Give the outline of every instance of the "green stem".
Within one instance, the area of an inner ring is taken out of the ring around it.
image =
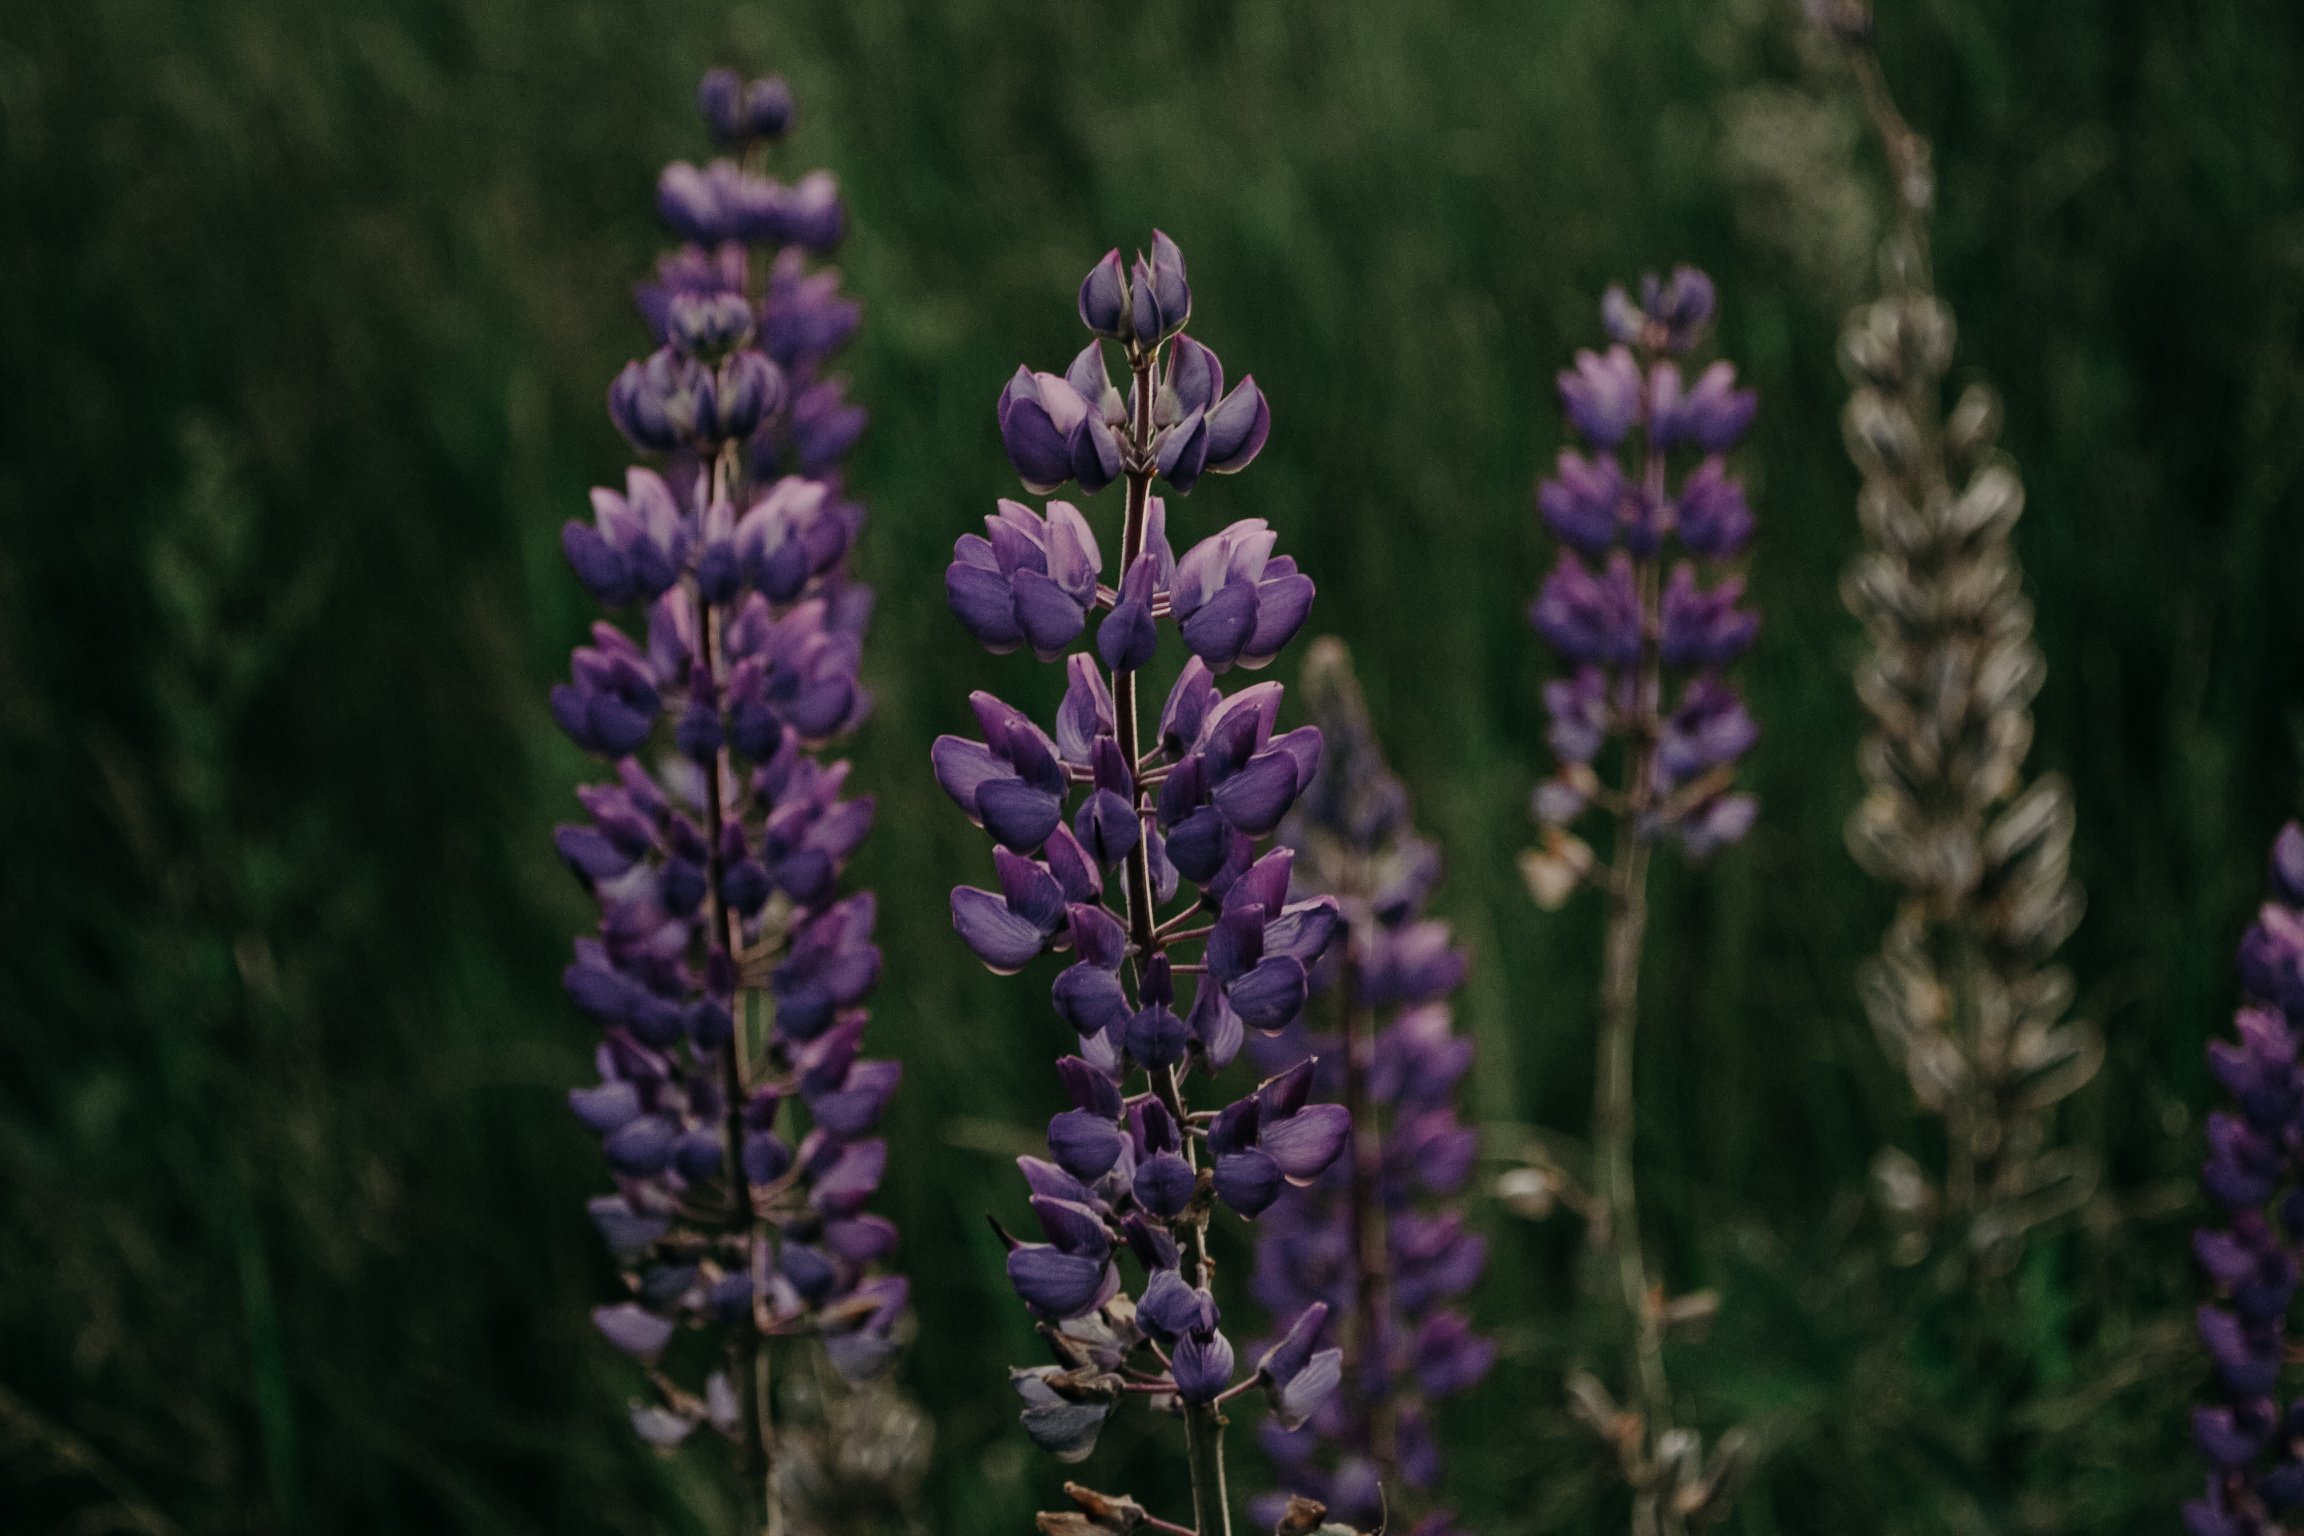
[[[746,990],[741,983],[744,948],[741,921],[722,901],[724,793],[734,767],[724,749],[707,766],[705,792],[708,931],[713,944],[724,948],[736,980],[731,1000],[732,1034],[717,1055],[724,1101],[723,1142],[728,1171],[730,1224],[744,1233],[745,1272],[757,1288],[763,1237],[742,1155],[746,1136],[744,1112],[749,1099]],[[782,1536],[782,1518],[774,1484],[775,1456],[770,1355],[753,1310],[730,1328],[727,1345],[730,1380],[741,1405],[741,1429],[737,1450],[748,1529],[769,1536]],[[696,593],[698,642],[710,684],[717,691],[721,677],[719,613]],[[725,495],[734,460],[732,446],[716,464],[717,489]]]
[[[1376,1026],[1373,1012],[1359,1000],[1360,972],[1348,953],[1339,984],[1343,1000],[1344,1079],[1342,1096],[1352,1127],[1351,1159],[1348,1170],[1347,1200],[1355,1257],[1355,1314],[1346,1336],[1348,1378],[1364,1388],[1389,1365],[1381,1356],[1389,1307],[1389,1258],[1381,1193],[1383,1137],[1370,1087],[1374,1061]],[[1389,1493],[1399,1482],[1397,1432],[1392,1393],[1386,1389],[1369,1395],[1368,1443],[1381,1486]]]
[[[1634,1536],[1677,1536],[1685,1527],[1661,1483],[1660,1444],[1671,1427],[1670,1391],[1663,1353],[1662,1324],[1639,1227],[1634,1155],[1636,1123],[1635,1075],[1639,980],[1647,918],[1647,877],[1651,848],[1642,821],[1651,808],[1660,708],[1661,670],[1657,644],[1659,577],[1654,561],[1643,559],[1636,569],[1643,628],[1642,655],[1633,699],[1622,807],[1617,815],[1604,954],[1594,1114],[1596,1189],[1601,1218],[1595,1234],[1612,1264],[1619,1300],[1631,1329],[1628,1400],[1642,1434],[1638,1465],[1632,1469]],[[1661,492],[1662,456],[1650,453],[1645,471],[1652,490]]]
[[[1134,399],[1120,569],[1123,579],[1147,544],[1152,468],[1148,459],[1152,430],[1154,349],[1128,344]],[[1214,1404],[1186,1404],[1184,1415],[1197,1536],[1232,1536],[1222,1439],[1226,1418]],[[1139,978],[1164,941],[1157,928],[1149,843],[1152,800],[1139,771],[1135,794],[1137,815],[1144,830],[1127,860],[1124,898]],[[1134,766],[1142,761],[1136,673],[1116,670],[1111,678],[1119,746],[1125,761]],[[1198,1201],[1181,1225],[1183,1268],[1197,1288],[1211,1287],[1214,1267],[1207,1248],[1208,1208]],[[1173,1067],[1151,1073],[1154,1089],[1180,1128],[1190,1123],[1178,1073]],[[1198,1171],[1195,1143],[1187,1136],[1184,1153]]]

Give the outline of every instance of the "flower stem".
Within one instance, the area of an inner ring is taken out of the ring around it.
[[[1124,578],[1147,544],[1152,466],[1148,455],[1152,432],[1154,349],[1128,344],[1134,406],[1130,429],[1120,576]],[[1186,1404],[1184,1414],[1196,1536],[1232,1536],[1222,1444],[1225,1417],[1214,1404]],[[1146,828],[1127,858],[1124,898],[1139,974],[1166,940],[1158,931],[1150,857],[1151,801],[1141,767],[1136,767],[1134,793],[1139,819]],[[1125,762],[1142,764],[1136,672],[1115,670],[1111,678],[1119,746]],[[1214,1271],[1207,1247],[1208,1208],[1200,1202],[1181,1224],[1183,1265],[1194,1286],[1208,1288]],[[1178,1072],[1172,1067],[1150,1073],[1155,1091],[1180,1127],[1191,1123]],[[1197,1167],[1197,1155],[1188,1137],[1184,1155]]]
[[[735,771],[724,748],[707,764],[704,807],[707,856],[707,911],[711,944],[724,950],[732,983],[730,1039],[720,1047],[718,1064],[724,1101],[723,1140],[729,1183],[729,1221],[743,1236],[744,1266],[756,1298],[763,1294],[765,1252],[751,1184],[744,1168],[745,1112],[749,1097],[746,990],[742,984],[744,947],[741,919],[724,904],[722,838],[726,788]],[[754,1310],[748,1308],[740,1321],[729,1325],[727,1348],[730,1383],[740,1403],[741,1423],[737,1454],[747,1529],[768,1536],[782,1536],[782,1518],[775,1488],[775,1446],[770,1355]],[[699,646],[710,685],[717,694],[721,678],[720,614],[697,593],[695,601]],[[732,444],[715,464],[715,492],[726,496],[734,465]]]
[[[1599,1219],[1594,1236],[1605,1257],[1612,1260],[1618,1296],[1631,1330],[1627,1400],[1638,1421],[1641,1446],[1633,1477],[1633,1536],[1675,1536],[1685,1528],[1661,1484],[1658,1448],[1671,1426],[1670,1392],[1662,1348],[1662,1326],[1639,1227],[1634,1158],[1636,1119],[1635,1073],[1639,978],[1645,939],[1650,833],[1642,824],[1650,810],[1661,704],[1661,678],[1657,642],[1659,577],[1653,560],[1641,559],[1636,568],[1643,628],[1641,663],[1633,697],[1622,808],[1617,812],[1603,964],[1599,1052],[1593,1118]],[[1646,477],[1660,489],[1662,458],[1650,454]]]
[[[1375,1014],[1359,999],[1360,970],[1348,955],[1339,984],[1343,1005],[1344,1070],[1343,1099],[1353,1130],[1347,1189],[1350,1229],[1355,1250],[1355,1311],[1346,1340],[1348,1379],[1366,1404],[1370,1450],[1382,1488],[1389,1494],[1398,1480],[1397,1435],[1386,1350],[1389,1308],[1389,1256],[1381,1188],[1383,1141],[1371,1088],[1376,1039]]]
[[[1895,196],[1899,231],[1908,242],[1917,267],[1910,277],[1924,288],[1928,282],[1928,224],[1935,194],[1931,150],[1928,140],[1911,127],[1897,107],[1871,41],[1847,43],[1845,49],[1865,107],[1888,161]]]
[[[1134,410],[1130,430],[1131,457],[1126,472],[1126,493],[1120,573],[1123,578],[1146,545],[1152,468],[1146,460],[1152,428],[1152,353],[1131,344],[1129,351],[1133,384]],[[1139,967],[1148,963],[1157,945],[1148,829],[1127,857],[1125,899]],[[1119,746],[1124,761],[1131,765],[1135,781],[1134,796],[1140,822],[1147,820],[1151,802],[1140,769],[1141,755],[1136,672],[1114,669],[1111,679]]]

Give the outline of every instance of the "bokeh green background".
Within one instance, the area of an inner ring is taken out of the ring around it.
[[[1190,254],[1200,332],[1275,401],[1270,449],[1180,508],[1183,534],[1261,514],[1322,585],[1313,625],[1354,641],[1380,725],[1453,864],[1442,904],[1478,957],[1461,1012],[1483,1055],[1473,1105],[1507,1153],[1526,1122],[1580,1134],[1588,1095],[1594,915],[1538,916],[1513,871],[1542,734],[1525,602],[1550,554],[1527,497],[1558,436],[1551,372],[1594,333],[1601,284],[1679,258],[1709,265],[1725,294],[1724,344],[1764,392],[1748,462],[1764,524],[1752,578],[1769,623],[1750,668],[1765,824],[1709,878],[1663,880],[1642,1065],[1650,1217],[1676,1283],[1724,1289],[1722,1320],[1681,1365],[1696,1423],[1756,1417],[1774,1449],[1731,1529],[1747,1533],[1910,1530],[1949,1486],[1966,1514],[1930,1529],[2157,1531],[2188,1480],[2187,1201],[2206,1089],[2198,1052],[2233,1002],[2228,962],[2271,830],[2297,805],[2303,728],[2304,12],[2281,0],[1888,3],[1884,50],[1911,115],[1939,143],[1942,282],[1962,321],[1963,367],[1999,384],[2031,497],[2020,535],[2050,667],[2034,762],[2072,777],[2090,915],[2069,950],[2110,1060],[2064,1124],[2107,1162],[2107,1194],[2008,1283],[1988,1372],[1913,1343],[1861,1212],[1865,1165],[1882,1143],[1927,1144],[1856,1011],[1850,977],[1886,914],[1838,835],[1854,794],[1853,630],[1835,586],[1856,539],[1833,338],[1864,283],[1878,172],[1839,88],[1764,0],[1168,3],[655,0],[12,0],[0,18],[0,1519],[6,1531],[690,1533],[718,1518],[711,1467],[656,1461],[621,1426],[631,1379],[583,1320],[610,1280],[581,1211],[597,1158],[560,1103],[590,1046],[556,979],[584,907],[547,837],[587,764],[554,736],[542,699],[590,614],[557,555],[557,527],[625,458],[600,409],[605,379],[641,342],[626,290],[656,249],[649,189],[663,159],[698,151],[692,79],[720,59],[788,74],[803,111],[789,164],[835,166],[854,212],[844,267],[869,316],[849,367],[876,420],[854,469],[875,516],[858,560],[883,597],[866,665],[880,705],[855,754],[884,811],[860,875],[880,886],[887,962],[873,1038],[907,1063],[885,1205],[903,1224],[922,1328],[904,1379],[938,1421],[927,1526],[959,1536],[1023,1530],[1060,1478],[1015,1431],[1001,1367],[1033,1349],[979,1213],[1019,1204],[1008,1160],[1050,1108],[1053,1029],[1038,988],[984,977],[948,932],[943,891],[985,861],[924,770],[976,685],[1045,703],[1050,679],[965,645],[939,588],[949,543],[1009,488],[990,403],[1018,360],[1050,367],[1078,345],[1070,294],[1091,258],[1162,223]],[[1570,1229],[1484,1214],[1497,1255],[1481,1306],[1508,1358],[1452,1428],[1458,1501],[1485,1531],[1607,1529],[1596,1459],[1558,1407],[1562,1364],[1583,1357]],[[1132,1433],[1094,1467],[1101,1481],[1172,1497],[1174,1465]],[[1964,1433],[2013,1401],[2016,1439],[1979,1454]]]

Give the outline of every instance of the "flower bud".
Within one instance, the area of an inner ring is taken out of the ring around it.
[[[671,299],[666,312],[666,340],[675,350],[687,356],[715,360],[752,340],[754,329],[753,308],[740,292],[725,291],[678,294]]]
[[[708,416],[698,423],[701,436],[725,441],[749,438],[766,416],[782,405],[783,377],[763,353],[747,349],[730,357],[719,369],[717,390],[712,398]]]
[[[1118,340],[1128,337],[1131,307],[1130,294],[1119,251],[1115,248],[1107,253],[1089,272],[1081,284],[1078,299],[1078,310],[1083,325],[1097,335]]]
[[[781,77],[771,76],[752,81],[744,90],[742,99],[741,124],[743,132],[754,138],[769,139],[779,138],[788,131],[794,111],[794,104],[790,88]]]

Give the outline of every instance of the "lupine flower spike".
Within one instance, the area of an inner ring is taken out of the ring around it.
[[[1277,1072],[1314,1059],[1316,1095],[1341,1101],[1352,1117],[1352,1148],[1312,1187],[1286,1191],[1258,1227],[1255,1296],[1282,1330],[1316,1307],[1343,1321],[1342,1389],[1299,1427],[1268,1419],[1263,1437],[1286,1495],[1318,1498],[1339,1520],[1368,1529],[1413,1513],[1412,1536],[1442,1536],[1456,1527],[1434,1501],[1442,1464],[1430,1407],[1475,1386],[1494,1362],[1494,1344],[1474,1329],[1459,1306],[1486,1266],[1486,1243],[1452,1204],[1473,1173],[1478,1137],[1456,1117],[1457,1088],[1472,1064],[1472,1042],[1452,1029],[1449,1001],[1467,964],[1447,925],[1423,912],[1440,876],[1439,850],[1411,826],[1407,792],[1387,767],[1344,645],[1323,637],[1306,659],[1300,690],[1325,745],[1322,768],[1280,835],[1295,852],[1299,890],[1335,897],[1345,933],[1312,975],[1313,1010],[1285,1032],[1249,1042],[1258,1069]],[[1286,1497],[1274,1496],[1258,1517],[1282,1518]],[[1313,1034],[1314,1013],[1334,1028]]]
[[[1899,893],[1898,915],[1859,981],[1868,1019],[1923,1109],[1944,1121],[1947,1156],[1940,1178],[1894,1148],[1875,1160],[1875,1184],[1907,1260],[1925,1256],[1939,1227],[1990,1273],[2012,1266],[2027,1230],[2075,1208],[2095,1187],[2095,1167],[2083,1153],[2051,1144],[2050,1110],[2097,1072],[2103,1045],[2093,1024],[2065,1020],[2073,983],[2053,955],[2080,919],[2083,894],[2068,872],[2075,818],[2069,786],[2053,774],[2025,784],[2022,765],[2034,732],[2030,704],[2046,676],[2011,539],[2024,499],[2015,466],[1995,446],[2001,407],[1987,388],[1971,384],[1946,414],[1942,393],[1954,346],[1954,316],[1932,288],[1927,251],[1933,192],[1928,146],[1895,111],[1856,0],[1837,0],[1818,17],[1848,56],[1894,171],[1898,219],[1882,254],[1883,294],[1851,315],[1840,346],[1852,387],[1844,434],[1863,481],[1859,512],[1867,546],[1848,570],[1843,590],[1870,643],[1855,684],[1873,723],[1858,757],[1869,791],[1848,824],[1848,844],[1864,870]]]
[[[1654,1297],[1639,1229],[1632,1162],[1637,984],[1645,928],[1648,863],[1655,844],[1668,839],[1699,859],[1742,837],[1755,821],[1757,802],[1733,789],[1735,767],[1759,733],[1725,674],[1758,633],[1739,575],[1703,577],[1697,568],[1736,560],[1753,532],[1753,515],[1724,457],[1747,432],[1757,402],[1724,360],[1684,375],[1713,321],[1715,290],[1704,274],[1683,266],[1668,279],[1647,276],[1636,295],[1612,287],[1601,306],[1611,349],[1582,352],[1558,380],[1565,411],[1583,446],[1564,451],[1537,495],[1543,518],[1566,545],[1532,608],[1532,623],[1569,670],[1544,686],[1550,741],[1561,767],[1534,794],[1544,842],[1523,859],[1532,894],[1547,908],[1563,904],[1581,884],[1599,884],[1609,902],[1594,1117],[1593,1241],[1611,1266],[1632,1336],[1628,1414],[1586,1412],[1610,1437],[1635,1496],[1634,1536],[1702,1529],[1723,1514],[1738,1456],[1736,1436],[1726,1437],[1707,1463],[1692,1432],[1674,1427],[1662,1345],[1667,1311]],[[1570,826],[1596,808],[1612,823],[1612,864],[1604,869]],[[1588,1405],[1603,1400],[1598,1381],[1583,1381],[1576,1396]],[[1606,785],[1600,767],[1613,747],[1619,779]]]
[[[932,755],[939,783],[993,841],[993,887],[955,890],[952,917],[961,939],[996,973],[1018,972],[1051,950],[1070,957],[1053,981],[1052,1004],[1073,1045],[1056,1066],[1068,1106],[1048,1122],[1048,1157],[1020,1160],[1040,1241],[1009,1238],[1008,1275],[1055,1361],[1013,1372],[1027,1434],[1062,1461],[1087,1457],[1107,1416],[1128,1397],[1183,1417],[1197,1533],[1227,1536],[1231,1529],[1222,1435],[1229,1403],[1258,1388],[1289,1423],[1315,1412],[1336,1379],[1338,1352],[1322,1346],[1323,1309],[1312,1309],[1273,1347],[1246,1358],[1234,1346],[1213,1288],[1207,1229],[1219,1205],[1250,1219],[1325,1171],[1348,1139],[1346,1111],[1310,1100],[1316,1064],[1303,1061],[1213,1111],[1192,1109],[1193,1089],[1235,1060],[1248,1033],[1286,1029],[1342,922],[1334,899],[1293,897],[1290,852],[1257,852],[1313,779],[1321,753],[1316,729],[1278,730],[1279,683],[1220,691],[1219,675],[1271,661],[1304,622],[1314,592],[1261,520],[1240,520],[1174,554],[1160,483],[1179,498],[1206,476],[1245,469],[1265,443],[1270,412],[1252,377],[1227,385],[1217,354],[1183,331],[1193,307],[1182,252],[1158,232],[1148,258],[1107,254],[1084,278],[1077,302],[1091,340],[1061,374],[1020,369],[998,398],[998,430],[1020,480],[1036,495],[1125,484],[1119,527],[1100,530],[1074,501],[999,502],[983,532],[958,539],[946,589],[961,624],[995,653],[1024,647],[1065,667],[1067,687],[1050,729],[985,692],[971,699],[978,736],[940,738]],[[1147,735],[1138,688],[1166,626],[1189,654]],[[1126,363],[1125,390],[1107,372],[1111,343]],[[1078,1489],[1098,1510],[1141,1509]]]
[[[2304,828],[2291,821],[2273,845],[2267,900],[2240,944],[2238,966],[2244,997],[2231,1038],[2208,1045],[2210,1073],[2231,1101],[2209,1117],[2202,1185],[2220,1223],[2194,1234],[2194,1253],[2215,1295],[2198,1313],[2199,1334],[2213,1367],[2215,1402],[2194,1412],[2195,1439],[2209,1470],[2205,1495],[2183,1506],[2184,1525],[2191,1536],[2284,1536],[2304,1509],[2304,1398],[2282,1402],[2282,1368],[2293,1358],[2284,1323],[2297,1290],[2304,1243],[2304,1071],[2298,1061],[2304,1038]]]
[[[578,577],[603,605],[635,616],[630,628],[602,621],[550,702],[561,727],[615,771],[579,792],[588,820],[558,829],[558,849],[601,906],[598,932],[577,942],[565,985],[601,1029],[597,1083],[570,1095],[577,1118],[599,1138],[617,1186],[591,1213],[624,1270],[627,1297],[595,1314],[607,1341],[645,1366],[651,1394],[632,1411],[640,1435],[667,1448],[706,1428],[735,1442],[757,1530],[775,1500],[769,1340],[812,1335],[842,1372],[869,1377],[889,1359],[907,1284],[881,1269],[896,1232],[866,1209],[886,1160],[874,1127],[898,1082],[898,1064],[861,1056],[865,997],[879,969],[871,894],[843,892],[840,873],[871,823],[872,802],[845,794],[847,766],[819,756],[867,712],[856,669],[871,597],[845,570],[863,510],[842,492],[837,464],[863,425],[826,366],[857,321],[833,271],[809,264],[839,236],[840,202],[823,172],[787,187],[748,168],[791,115],[783,83],[713,71],[699,93],[705,119],[731,158],[668,168],[659,189],[660,211],[682,243],[638,297],[659,349],[622,371],[608,394],[611,417],[655,464],[593,494],[593,520],[568,523],[563,544]],[[695,1334],[720,1340],[716,1368],[687,1342]]]

